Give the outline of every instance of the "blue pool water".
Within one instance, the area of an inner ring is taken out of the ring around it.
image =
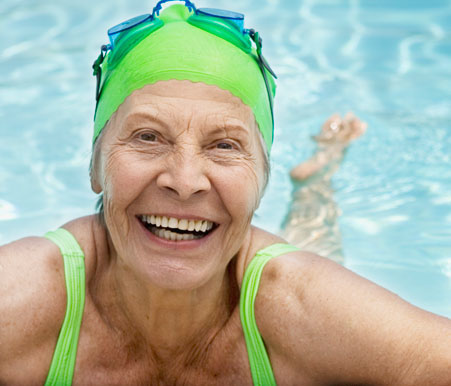
[[[248,0],[233,4],[234,10],[247,14],[246,24],[258,28],[264,39],[264,52],[279,77],[276,109],[277,133],[272,156],[272,175],[266,195],[255,217],[255,224],[278,233],[289,205],[292,189],[288,174],[290,167],[310,156],[315,147],[310,138],[330,114],[352,110],[369,124],[368,132],[351,146],[339,171],[334,177],[335,200],[343,213],[340,222],[346,266],[388,288],[413,303],[451,318],[451,6],[449,1],[314,1]],[[90,67],[100,45],[106,42],[106,29],[122,20],[149,11],[154,3],[130,0],[93,1],[3,0],[0,4],[0,188],[0,244],[31,234],[38,235],[69,220],[92,212],[96,197],[90,190],[88,175],[93,108],[94,84]],[[197,6],[231,8],[230,1],[199,0]]]

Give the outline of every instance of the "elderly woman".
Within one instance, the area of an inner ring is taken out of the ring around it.
[[[273,80],[261,53],[261,43],[256,32],[242,29],[240,15],[216,10],[196,10],[190,1],[167,8],[159,15],[160,2],[151,16],[131,20],[110,30],[112,43],[104,48],[94,66],[99,81],[91,179],[94,192],[103,194],[101,214],[75,220],[43,238],[26,238],[0,248],[0,385],[50,384],[223,385],[317,385],[348,384],[401,385],[451,385],[451,322],[418,309],[325,258],[297,250],[277,237],[249,225],[264,190],[268,174],[268,156],[272,140],[272,110]]]

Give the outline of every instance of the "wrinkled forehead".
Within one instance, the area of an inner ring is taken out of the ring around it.
[[[252,109],[229,91],[221,89],[217,86],[183,80],[170,80],[155,83],[134,91],[122,104],[111,117],[96,143],[94,154],[98,151],[109,153],[112,145],[127,139],[137,131],[154,128],[159,132],[161,127],[165,136],[173,137],[183,133],[183,142],[187,139],[194,144],[212,138],[218,138],[218,133],[224,133],[239,141],[249,153],[256,157],[258,168],[262,167],[264,174],[265,181],[262,185],[262,192],[266,185],[269,173],[269,161],[265,143],[260,131]]]
[[[188,121],[197,120],[197,124],[201,123],[212,126],[242,126],[248,129],[250,135],[254,135],[259,130],[252,109],[227,90],[221,89],[217,86],[183,80],[170,80],[155,83],[134,91],[122,104],[111,119],[108,126],[113,126],[117,130],[123,127],[128,120],[150,119],[167,120],[176,120],[172,123],[183,126]]]

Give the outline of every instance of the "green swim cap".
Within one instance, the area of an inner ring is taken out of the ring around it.
[[[258,61],[255,49],[247,53],[230,42],[197,26],[192,25],[188,20],[194,14],[181,4],[177,4],[165,9],[159,18],[162,22],[160,27],[143,38],[118,61],[113,50],[108,52],[102,64],[101,92],[96,111],[93,142],[95,141],[112,115],[132,92],[145,86],[164,80],[187,80],[213,85],[230,92],[251,108],[263,137],[269,154],[273,139],[273,118],[268,93],[275,94],[275,82],[268,73],[269,88],[268,92]]]

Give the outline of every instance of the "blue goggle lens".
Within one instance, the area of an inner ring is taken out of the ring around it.
[[[210,8],[200,8],[196,10],[196,13],[219,18],[227,20],[233,23],[238,27],[241,32],[244,30],[244,15],[240,13],[235,12],[226,10]]]
[[[111,44],[114,48],[114,42],[118,35],[120,33],[124,31],[132,28],[144,22],[148,19],[151,19],[152,15],[150,14],[145,14],[138,16],[125,21],[113,27],[112,27],[108,30],[108,34],[110,41]]]

